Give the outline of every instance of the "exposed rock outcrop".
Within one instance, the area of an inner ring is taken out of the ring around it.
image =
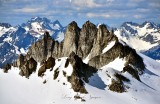
[[[77,52],[78,56],[83,57],[81,58],[86,58],[90,52],[93,47],[94,40],[97,36],[97,28],[94,24],[89,21],[87,21],[82,27],[80,34],[78,45],[78,51]]]
[[[25,61],[23,65],[20,66],[20,73],[18,73],[22,76],[25,76],[27,78],[34,72],[36,71],[37,66],[37,62],[32,58],[28,59],[30,60]]]
[[[53,39],[52,38],[47,31],[46,33],[45,31],[44,37],[43,39],[38,41],[35,43],[30,47],[28,52],[26,56],[27,59],[31,57],[33,57],[37,62],[41,62],[42,60],[46,60],[48,58],[52,56],[56,58],[61,57],[63,45],[62,44],[64,43],[59,43]]]
[[[37,62],[41,62],[41,66],[38,71],[38,76],[43,76],[47,69],[51,69],[49,70],[52,71],[54,66],[55,66],[55,59],[62,57],[68,57],[64,66],[64,68],[66,68],[71,64],[73,68],[73,73],[69,76],[67,76],[65,71],[63,71],[63,75],[68,78],[68,82],[70,82],[72,87],[75,92],[86,93],[87,93],[86,88],[85,90],[84,82],[88,83],[90,77],[98,71],[96,70],[104,66],[113,61],[118,57],[125,60],[126,62],[122,72],[119,73],[122,73],[127,72],[133,76],[137,80],[141,81],[139,75],[143,73],[145,66],[143,62],[143,59],[137,54],[135,50],[128,46],[121,43],[118,39],[114,34],[113,29],[112,31],[108,31],[107,27],[104,25],[100,25],[97,30],[97,28],[95,25],[88,21],[82,26],[82,29],[79,28],[76,22],[72,21],[68,26],[65,35],[64,41],[60,43],[51,38],[51,37],[48,32],[45,32],[44,37],[44,38],[38,41],[31,46],[28,51],[27,55],[23,56],[24,55],[20,55],[18,59],[13,65],[13,66],[20,67],[20,72],[19,74],[28,78],[32,73],[36,71],[37,63]],[[125,78],[122,74],[117,74],[115,75],[116,79],[111,79],[112,81],[111,85],[109,85],[109,89],[113,91],[119,92],[123,92],[126,90],[124,86],[123,81],[129,81],[129,79]],[[60,72],[57,68],[54,72],[53,79],[57,79]],[[113,46],[108,49],[107,51],[103,52],[104,48],[108,47],[108,45],[112,42],[114,42]],[[88,56],[89,60],[88,64],[84,64],[82,60],[86,58]],[[8,64],[5,69],[5,73],[6,72],[11,68]]]
[[[65,34],[65,36],[63,48],[63,56],[69,56],[69,55],[72,51],[76,53],[77,53],[78,45],[79,36],[80,32],[80,29],[75,21],[74,21],[69,24]]]
[[[41,62],[42,60],[47,58],[47,57],[51,52],[50,51],[52,50],[54,42],[51,37],[47,31],[44,35],[44,38],[41,40],[40,40],[32,45],[29,49],[29,50],[26,56],[28,58],[33,57],[37,62]]]
[[[114,75],[116,79],[111,79],[111,84],[109,85],[109,89],[112,91],[116,92],[121,93],[126,91],[126,88],[123,82],[129,82],[130,80],[122,75],[117,73],[114,74]]]
[[[38,76],[43,76],[47,69],[53,68],[55,65],[55,58],[51,57],[50,57],[46,60],[48,61],[42,60],[44,61],[38,71]]]
[[[75,92],[87,93],[87,92],[84,86],[84,82],[83,81],[87,82],[89,81],[88,78],[94,74],[92,73],[96,73],[97,70],[94,68],[87,65],[83,63],[81,58],[73,52],[72,52],[69,57],[69,61],[71,65],[72,63],[73,68],[73,72],[72,75],[68,77],[68,81],[71,83],[72,87]]]
[[[14,64],[14,66],[20,67],[21,66],[25,63],[25,56],[24,56],[21,54],[20,54],[17,60]]]
[[[9,71],[11,69],[11,65],[10,64],[6,64],[3,69],[4,73],[8,73],[8,69]]]
[[[136,52],[136,51],[128,46],[123,46],[121,43],[117,42],[116,42],[114,46],[109,50],[106,53],[102,54],[99,55],[94,57],[90,60],[89,61],[89,65],[94,67],[96,68],[100,68],[105,65],[109,63],[110,62],[114,61],[115,59],[119,57],[119,58],[123,58],[126,59],[126,65],[124,66],[131,65],[135,66],[136,69],[134,70],[138,70],[139,73],[143,73],[143,71],[145,67],[143,61],[143,60]]]
[[[107,25],[101,24],[103,25],[100,25],[98,29],[97,36],[94,41],[92,51],[91,49],[90,57],[88,58],[93,58],[93,57],[101,54],[103,49],[112,41],[118,41],[117,37],[111,32],[109,32],[106,26]]]
[[[109,89],[112,91],[120,93],[125,92],[125,89],[123,83],[121,81],[117,81],[113,79],[112,80],[112,81],[110,85],[109,84]]]

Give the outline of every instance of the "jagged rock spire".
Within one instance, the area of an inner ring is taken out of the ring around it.
[[[78,45],[79,45],[78,50],[78,52],[77,52],[80,57],[86,58],[87,56],[90,52],[93,46],[94,40],[97,36],[97,28],[94,24],[89,21],[85,22],[85,23],[82,27],[80,34]]]
[[[76,53],[77,53],[78,45],[80,30],[80,29],[75,21],[74,21],[70,23],[67,28],[65,35],[63,49],[63,56],[69,56],[69,55],[72,51]]]

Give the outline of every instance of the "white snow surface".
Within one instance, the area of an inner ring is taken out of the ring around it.
[[[61,60],[56,59],[56,64],[51,72],[49,68],[45,73],[45,77],[39,77],[37,76],[37,72],[38,70],[29,77],[29,79],[22,77],[18,74],[20,69],[12,67],[12,69],[7,73],[3,73],[1,69],[0,72],[0,104],[100,104],[98,103],[104,104],[108,103],[109,104],[159,104],[160,100],[160,87],[159,89],[160,83],[160,64],[157,62],[139,53],[143,58],[146,65],[147,70],[144,74],[140,76],[142,82],[140,82],[135,79],[129,74],[127,72],[122,75],[126,77],[131,81],[123,83],[130,88],[126,92],[122,93],[118,93],[108,90],[108,86],[111,82],[111,78],[114,78],[114,74],[116,73],[120,73],[121,69],[124,66],[118,66],[120,65],[124,63],[124,60],[119,58],[115,59],[115,60],[104,67],[103,67],[96,73],[91,77],[89,79],[89,83],[85,83],[85,87],[88,92],[88,94],[84,94],[76,93],[72,90],[71,85],[67,80],[67,78],[63,76],[63,72],[64,70],[69,77],[72,73],[73,69],[71,64],[66,68],[64,67],[67,57],[60,58]],[[54,72],[58,67],[59,73],[59,77],[55,80],[53,80],[53,76]],[[74,95],[78,95],[77,94],[87,101],[81,103],[81,100],[76,100],[74,99]],[[43,84],[44,80],[46,80],[46,84]],[[40,65],[39,63],[37,69],[39,69]],[[110,65],[108,65],[112,63],[114,64]],[[117,65],[117,67],[113,66]],[[62,84],[65,83],[65,85]]]
[[[90,54],[88,54],[88,55],[83,61],[83,63],[88,64],[88,63],[90,59]]]
[[[53,29],[58,30],[60,29],[60,26],[57,24],[56,23],[53,27]]]
[[[125,61],[126,63],[125,59],[122,59],[118,57],[119,58],[117,58],[113,61],[106,65],[102,67],[102,69],[106,68],[111,67],[116,70],[121,71],[122,71],[125,65]]]
[[[120,33],[121,35],[121,30],[117,30],[114,32],[115,34],[119,39],[124,41],[125,42],[131,47],[137,50],[138,51],[144,51],[149,49],[153,47],[158,45],[158,43],[151,44],[150,42],[147,42],[141,39],[137,36],[133,36],[129,33],[127,33],[131,35],[127,35],[130,37],[121,36]]]
[[[7,28],[0,26],[0,37],[7,32],[12,32],[16,30],[17,29],[13,27]]]
[[[25,48],[20,48],[20,53],[25,54],[27,54],[27,50],[23,49]]]
[[[37,33],[41,35],[43,35],[45,30],[42,28],[42,23],[34,22],[30,24],[32,25],[30,26],[32,26],[30,32],[33,34],[37,34]],[[26,30],[28,30],[27,27]]]
[[[104,53],[111,49],[115,44],[115,41],[111,41],[107,46],[108,47],[105,47],[102,51],[102,53]]]
[[[59,32],[57,36],[58,36],[55,40],[59,41],[60,42],[64,40],[64,33],[63,32]]]
[[[156,60],[156,61],[160,63],[160,60]]]
[[[156,41],[160,40],[160,31],[158,29],[152,28],[147,28],[149,27],[149,23],[147,23],[144,27],[134,26],[133,26],[129,24],[127,24],[128,26],[132,28],[132,29],[137,31],[137,33],[135,34],[130,33],[129,31],[124,28],[118,29],[114,32],[117,37],[125,42],[130,46],[138,51],[145,51],[155,46],[159,45],[157,41],[156,43]],[[145,36],[149,35],[150,33],[151,37],[152,35],[155,42],[152,43],[148,41],[143,40],[142,37],[147,37]]]

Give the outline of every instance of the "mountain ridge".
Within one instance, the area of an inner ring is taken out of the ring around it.
[[[1,50],[0,57],[0,63],[1,61],[0,67],[2,67],[5,65],[3,64],[11,63],[17,59],[19,54],[26,54],[28,47],[36,41],[42,38],[45,31],[48,30],[53,38],[57,39],[58,41],[62,41],[64,36],[65,27],[61,27],[63,26],[57,21],[52,22],[52,21],[46,18],[34,17],[36,18],[33,18],[26,23],[24,23],[21,25],[16,26],[14,27],[10,27],[12,25],[8,25],[9,27],[7,28],[3,28],[2,26],[2,30],[0,27],[0,35],[2,35],[0,38],[0,44],[1,42],[0,49]],[[8,49],[5,49],[6,45]]]
[[[136,52],[136,50],[127,45],[124,41],[119,39],[114,33],[112,29],[110,32],[104,24],[103,24],[98,27],[89,21],[86,21],[82,27],[83,28],[79,28],[76,22],[72,21],[67,27],[66,32],[64,36],[64,41],[61,42],[57,41],[50,36],[49,32],[46,31],[42,38],[35,42],[29,47],[28,52],[24,55],[20,54],[18,58],[15,62],[11,64],[7,64],[3,69],[4,73],[0,69],[0,82],[3,83],[0,87],[0,91],[2,95],[0,98],[0,102],[4,104],[19,103],[26,101],[23,103],[32,103],[30,104],[38,103],[42,104],[47,103],[53,103],[62,104],[67,102],[72,104],[77,103],[79,104],[84,103],[90,104],[91,103],[96,104],[99,102],[106,103],[106,102],[123,104],[127,102],[128,103],[135,103],[139,104],[144,103],[148,104],[152,103],[157,104],[159,103],[159,99],[160,93],[159,84],[160,78],[159,69],[160,65],[155,61],[141,54]],[[18,84],[18,86],[11,82],[13,78]],[[11,92],[18,96],[16,99]],[[94,96],[95,100],[91,100]],[[8,93],[11,96],[7,97]],[[12,99],[7,101],[7,98]],[[11,90],[11,86],[14,86]],[[71,99],[65,99],[69,97]],[[33,100],[26,100],[31,99]]]
[[[54,67],[55,59],[63,57],[68,57],[69,64],[70,63],[73,67],[73,72],[71,76],[70,76],[72,80],[68,79],[68,80],[71,84],[74,91],[78,92],[87,93],[83,87],[83,81],[77,79],[81,79],[82,76],[85,80],[85,82],[88,82],[87,74],[83,74],[86,73],[91,73],[91,75],[96,72],[96,70],[104,66],[113,61],[117,58],[123,59],[126,61],[124,65],[123,72],[127,72],[133,76],[137,80],[141,81],[139,75],[143,74],[145,67],[143,60],[136,52],[135,50],[131,48],[126,45],[124,46],[118,39],[114,34],[113,31],[108,31],[105,25],[101,25],[97,28],[94,24],[89,21],[85,22],[81,29],[80,29],[75,21],[71,22],[67,28],[65,35],[64,41],[60,43],[51,38],[51,37],[47,31],[45,33],[43,38],[32,45],[25,56],[21,55],[19,56],[18,60],[13,63],[13,66],[21,68],[20,69],[20,75],[24,76],[28,78],[36,69],[37,63],[42,63],[42,66],[40,67],[38,76],[44,75],[42,74],[48,69]],[[111,90],[115,90],[116,84],[119,89],[123,91],[116,91],[119,92],[124,92],[124,85],[122,88],[121,86],[123,79],[120,79],[120,82],[116,81],[114,81],[115,84],[113,88],[111,86]],[[116,43],[109,49],[102,53],[102,50],[109,45],[112,41]],[[82,62],[88,55],[89,57],[88,64],[86,61],[86,64]],[[4,72],[7,72],[9,69],[7,65]],[[118,76],[122,77],[123,78],[122,74],[118,74]],[[84,70],[81,69],[86,69]],[[57,74],[59,73],[58,71]],[[79,89],[76,88],[78,87]]]
[[[5,23],[1,23],[1,25],[6,24],[6,28],[2,26],[2,28],[0,28],[0,44],[1,42],[0,49],[1,49],[3,54],[0,55],[1,56],[0,63],[1,61],[0,67],[3,67],[4,65],[5,64],[10,63],[17,59],[17,57],[19,53],[24,54],[28,51],[28,47],[34,42],[42,38],[45,31],[46,30],[48,29],[52,37],[53,38],[59,41],[63,41],[64,37],[64,32],[66,31],[66,27],[63,27],[58,20],[52,21],[44,17],[43,18],[39,17],[34,17],[36,18],[32,18],[25,23],[23,23],[20,25],[13,27],[9,24]],[[140,51],[144,54],[148,55],[148,56],[157,60],[159,60],[159,57],[157,53],[158,51],[156,47],[158,47],[159,41],[159,37],[158,37],[160,25],[154,23],[149,21],[148,21],[143,22],[145,23],[139,24],[132,22],[126,22],[121,25],[119,29],[113,28],[114,32],[117,37],[129,44],[129,46],[135,49],[137,50],[135,51]],[[148,31],[147,29],[142,32],[138,33],[137,29],[144,28],[146,24],[150,24],[149,27],[149,32],[146,31]],[[18,46],[13,44],[17,43],[15,44],[23,42],[29,44],[26,46],[27,45],[22,46],[18,45]],[[3,48],[4,46],[8,46],[8,50],[12,51],[12,52],[10,52]],[[24,40],[24,37],[31,37],[33,36],[32,40],[31,38],[29,38]],[[107,26],[108,30],[111,30],[111,27]],[[21,35],[25,35],[20,37],[22,38],[20,39],[17,38]],[[15,54],[14,56],[13,51],[16,52],[17,54],[16,56]],[[142,46],[135,44],[137,43],[142,45]],[[129,26],[126,24],[130,24]],[[137,34],[141,34],[140,36]],[[150,54],[154,54],[154,56],[152,55]],[[50,25],[53,24],[53,26]],[[97,26],[98,27],[99,23]],[[138,26],[139,28],[136,27]],[[17,42],[20,41],[22,42]],[[14,57],[9,57],[12,56]],[[154,53],[153,51],[154,49]]]

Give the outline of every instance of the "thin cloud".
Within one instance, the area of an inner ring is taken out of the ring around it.
[[[109,13],[97,13],[99,14],[93,13],[87,13],[86,16],[90,18],[98,17],[102,17],[107,19],[108,18],[123,18],[127,16],[128,15],[123,14],[119,14]]]
[[[133,17],[137,19],[141,19],[142,17],[142,15],[137,14],[133,16]]]
[[[160,8],[160,2],[158,3],[151,3],[149,4],[150,6]]]
[[[91,13],[87,13],[86,16],[90,18],[99,17],[109,18],[112,17],[108,14],[97,14]]]
[[[103,5],[95,3],[95,1],[93,0],[73,0],[70,2],[78,6],[83,7],[91,7],[89,8],[96,7],[101,7]]]
[[[132,2],[142,2],[146,0],[144,0],[129,0]]]
[[[30,13],[34,13],[41,12],[45,10],[46,9],[41,7],[37,8],[38,7],[35,8],[26,7],[19,9],[15,9],[12,11],[17,12]]]

